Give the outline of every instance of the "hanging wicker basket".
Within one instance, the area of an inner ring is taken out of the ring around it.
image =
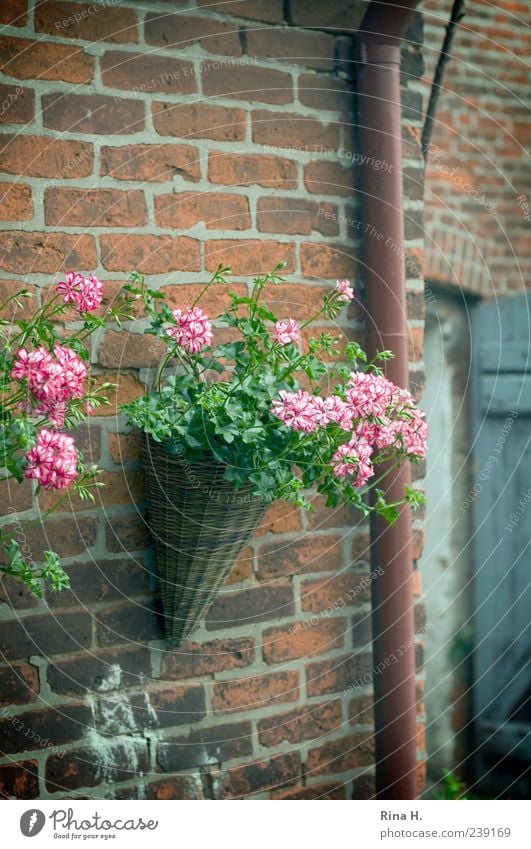
[[[235,492],[231,483],[223,479],[225,465],[210,457],[190,463],[185,456],[172,453],[168,445],[146,437],[144,444],[148,517],[164,615],[166,637],[171,647],[178,647],[185,642],[208,610],[216,594],[267,509],[263,499],[251,495],[252,485]]]

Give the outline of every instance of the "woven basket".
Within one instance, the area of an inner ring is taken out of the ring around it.
[[[190,462],[183,456],[172,454],[166,445],[146,437],[144,442],[148,512],[155,562],[157,567],[167,640],[173,648],[183,644],[205,614],[238,557],[267,509],[263,500],[251,494],[251,485],[235,492],[231,483],[223,479],[225,465],[210,457],[198,462]]]

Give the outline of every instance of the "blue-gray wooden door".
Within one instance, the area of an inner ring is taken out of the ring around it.
[[[504,789],[508,796],[526,796],[529,790],[531,755],[531,584],[531,298],[524,294],[478,305],[473,314],[472,333],[473,458],[471,489],[474,573],[473,578],[474,616],[473,683],[475,771],[479,786]]]

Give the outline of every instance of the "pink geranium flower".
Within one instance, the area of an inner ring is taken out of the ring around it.
[[[350,281],[345,279],[346,280],[337,280],[335,289],[338,294],[345,303],[351,301],[354,297],[354,290],[350,285]]]
[[[397,387],[385,378],[372,373],[352,372],[346,388],[346,402],[354,418],[360,418],[368,416],[384,416],[393,399],[393,394]]]
[[[370,459],[373,451],[373,448],[366,441],[355,436],[347,443],[340,446],[334,454],[331,461],[332,468],[335,475],[340,478],[355,477],[353,483],[355,487],[363,487],[374,474],[374,468]]]
[[[284,390],[279,391],[280,399],[274,400],[271,408],[271,412],[288,426],[296,430],[308,433],[314,431],[318,426],[321,411],[319,401],[321,400],[302,389],[295,392],[288,392]]]
[[[93,312],[99,308],[103,299],[103,285],[96,277],[91,274],[88,279],[76,272],[67,272],[65,281],[60,281],[56,288],[56,292],[63,296],[63,300],[65,304],[71,303],[79,312]]]
[[[301,341],[300,331],[297,322],[291,318],[286,321],[278,321],[275,325],[275,331],[273,338],[282,346],[292,343],[297,344]]]
[[[72,437],[57,433],[43,428],[37,436],[36,444],[26,455],[27,465],[24,473],[26,478],[35,479],[43,489],[63,489],[70,485],[77,475],[78,454]]]
[[[190,353],[197,353],[210,344],[213,335],[211,323],[202,309],[198,307],[194,307],[186,310],[177,309],[172,311],[177,325],[167,330],[168,335],[172,336],[180,347],[182,347]]]

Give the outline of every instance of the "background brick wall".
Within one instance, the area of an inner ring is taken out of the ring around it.
[[[0,41],[1,192],[0,287],[2,294],[30,285],[39,301],[67,268],[95,272],[105,283],[109,303],[133,268],[147,273],[150,285],[164,287],[173,305],[188,303],[219,261],[234,267],[234,288],[245,291],[249,278],[285,259],[291,282],[274,293],[279,314],[304,319],[336,277],[351,277],[362,301],[338,328],[346,335],[363,336],[363,287],[358,206],[356,148],[352,37],[367,4],[339,1],[325,11],[318,0],[243,0],[210,6],[205,0],[178,4],[178,14],[168,13],[168,3],[10,2],[2,6]],[[76,504],[41,525],[27,526],[50,499],[37,504],[29,488],[4,486],[4,504],[17,511],[18,531],[36,561],[48,545],[60,552],[72,578],[72,589],[39,602],[15,583],[2,581],[0,694],[1,792],[5,797],[164,798],[366,798],[373,793],[373,724],[371,707],[370,602],[367,529],[350,509],[324,510],[319,499],[311,515],[280,502],[274,504],[191,643],[181,651],[167,652],[158,617],[145,520],[139,436],[126,432],[116,404],[143,393],[160,352],[141,335],[141,322],[127,335],[110,328],[92,341],[94,368],[119,386],[112,405],[77,431],[80,448],[104,469],[105,486],[95,506]],[[418,15],[404,48],[403,75],[407,258],[412,384],[418,392],[422,383],[422,166],[419,146],[422,19]],[[422,639],[416,645],[419,667],[419,788],[423,781]],[[223,307],[223,295],[216,291],[206,306],[213,312]],[[418,628],[425,623],[417,580]],[[421,522],[417,520],[416,557],[422,545]]]

